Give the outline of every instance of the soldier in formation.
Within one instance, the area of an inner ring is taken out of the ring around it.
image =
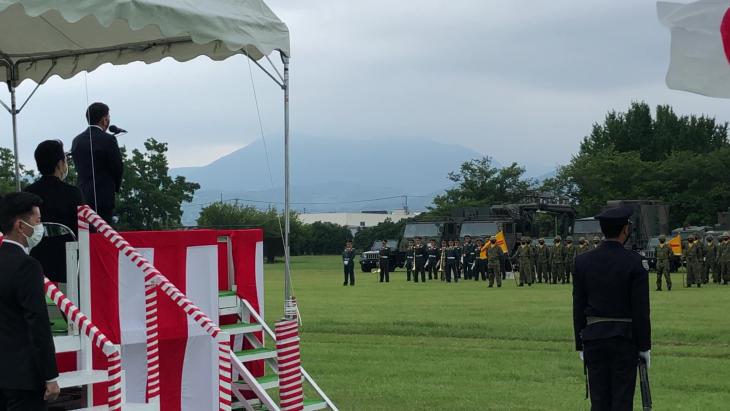
[[[463,248],[463,270],[465,279],[471,279],[473,275],[473,267],[476,256],[475,245],[472,240],[470,235],[466,235],[465,238]]]
[[[449,245],[446,240],[442,240],[440,249],[439,258],[439,275],[441,281],[445,281],[445,275],[447,264],[447,256]]]
[[[599,244],[600,246],[600,241],[601,241],[599,237],[598,236],[594,236],[593,238],[593,242],[592,247],[594,249],[598,248]]]
[[[463,263],[463,249],[458,238],[454,242],[454,254],[456,258],[456,263],[455,268],[456,273],[454,278],[461,279],[462,275]]]
[[[588,251],[592,249],[591,245],[589,245],[584,236],[579,239],[579,245],[577,248],[576,253],[577,255],[581,255]]]
[[[429,280],[434,280],[438,279],[438,263],[440,256],[440,251],[436,244],[436,240],[430,239],[427,251],[427,256],[428,254],[426,265]]]
[[[545,239],[541,237],[538,241],[538,244],[535,248],[537,278],[539,283],[545,282],[547,284],[550,280],[550,268],[549,264],[550,260],[550,251],[548,247],[545,243]]]
[[[718,263],[717,265],[718,248],[714,241],[714,238],[711,236],[707,236],[706,239],[707,244],[704,248],[704,256],[703,279],[702,279],[704,284],[708,284],[710,277],[710,273],[712,273],[713,282],[717,282],[718,276]]]
[[[564,252],[565,256],[564,260],[565,268],[565,275],[563,283],[570,283],[574,270],[575,258],[577,255],[577,248],[573,244],[573,239],[571,235],[566,238],[566,244],[564,248]]]
[[[683,251],[687,269],[686,287],[690,287],[695,284],[700,288],[702,284],[702,251],[700,243],[696,239],[694,235],[689,235],[687,242],[687,246]]]
[[[413,248],[414,258],[414,266],[413,279],[415,283],[419,283],[419,274],[420,272],[422,282],[426,282],[425,265],[427,257],[427,252],[426,248],[422,243],[422,237],[416,237],[416,243]]]
[[[559,280],[563,285],[565,282],[565,262],[566,256],[565,247],[561,243],[562,239],[560,235],[556,235],[554,239],[554,244],[552,247],[550,255],[551,259],[552,284],[556,284]]]
[[[445,256],[446,260],[445,269],[445,282],[450,283],[454,278],[454,282],[458,282],[457,271],[457,267],[459,263],[459,254],[455,245],[454,240],[449,240],[448,245]]]
[[[526,238],[523,238],[520,245],[515,252],[513,259],[517,260],[519,267],[519,287],[523,287],[525,284],[532,285],[533,280],[532,267],[533,261],[532,250]]]
[[[478,281],[481,276],[482,281],[487,281],[487,259],[488,241],[486,245],[481,238],[477,239],[476,253],[477,253],[475,261],[474,280]]]
[[[496,245],[497,240],[496,236],[491,236],[490,241],[490,246],[487,252],[488,261],[487,262],[489,285],[491,289],[496,279],[497,287],[501,287],[502,281],[502,266],[501,262],[504,254],[501,248]]]
[[[657,291],[662,291],[662,278],[666,279],[667,290],[671,292],[672,285],[670,273],[670,262],[673,255],[673,252],[671,248],[666,242],[666,236],[662,234],[659,238],[659,244],[655,250],[657,274]]]
[[[414,241],[409,238],[408,243],[406,250],[406,260],[405,265],[407,277],[407,281],[411,281],[412,274],[414,270]]]
[[[352,240],[347,240],[345,248],[342,254],[343,263],[344,267],[344,279],[343,286],[348,286],[346,285],[354,286],[355,281],[354,274],[354,267],[355,251],[352,247]]]
[[[730,281],[730,233],[724,232],[722,235],[720,244],[718,247],[718,265],[720,274],[719,275],[720,281],[726,286]]]
[[[389,260],[390,254],[390,250],[387,243],[387,240],[382,240],[381,247],[379,251],[379,262],[380,278],[380,282],[389,282],[389,275],[390,265]]]

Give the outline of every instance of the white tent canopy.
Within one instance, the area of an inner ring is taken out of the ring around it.
[[[7,83],[10,94],[10,104],[0,103],[12,116],[16,185],[20,189],[17,137],[17,116],[38,87],[53,75],[69,78],[82,71],[91,71],[106,63],[121,65],[136,61],[153,63],[167,57],[185,61],[204,55],[219,61],[236,54],[245,54],[260,66],[284,91],[285,190],[284,237],[285,265],[285,299],[289,300],[291,293],[289,256],[289,73],[290,42],[288,28],[269,8],[262,0],[0,0],[0,80]],[[270,60],[274,73],[268,71],[256,61],[277,50],[282,54],[283,76]],[[38,84],[25,102],[18,107],[15,91],[18,85],[27,78]]]
[[[168,56],[183,62],[204,54],[214,60],[221,60],[241,52],[257,60],[276,50],[289,57],[289,34],[286,25],[260,0],[0,0],[0,65],[6,68],[0,71],[0,81],[11,82],[14,88],[26,78],[42,84],[51,75],[69,78],[82,71],[92,71],[104,63],[123,64],[138,61],[154,63]]]

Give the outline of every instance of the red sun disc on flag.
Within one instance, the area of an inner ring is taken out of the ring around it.
[[[721,35],[725,53],[726,58],[730,64],[730,8],[725,13],[722,20],[721,27]]]

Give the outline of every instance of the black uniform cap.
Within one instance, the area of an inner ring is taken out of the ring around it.
[[[595,216],[596,219],[600,221],[608,221],[618,223],[628,223],[629,219],[633,213],[633,209],[626,207],[613,207],[605,210],[601,213]]]

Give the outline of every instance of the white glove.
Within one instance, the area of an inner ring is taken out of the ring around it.
[[[581,361],[584,361],[584,353],[583,351],[579,351],[578,353]]]
[[[649,368],[650,368],[651,361],[650,350],[646,351],[643,351],[639,352],[639,357],[645,360],[648,369]]]

